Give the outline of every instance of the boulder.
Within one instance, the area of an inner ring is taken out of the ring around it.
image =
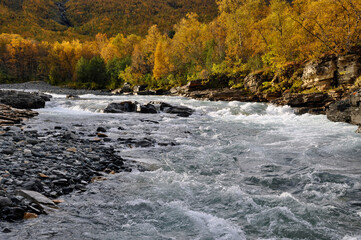
[[[33,109],[44,108],[45,106],[45,101],[43,98],[36,94],[18,91],[6,90],[0,90],[0,103],[8,105],[14,108],[23,109]]]
[[[188,117],[193,114],[194,110],[184,106],[173,106],[169,104],[165,103],[161,103],[160,108],[161,111],[165,113],[174,114],[181,117]]]
[[[115,103],[111,103],[104,109],[104,113],[116,113],[131,112],[135,112],[137,108],[137,102],[129,101],[123,101],[125,102]]]
[[[191,116],[189,115],[193,114],[194,110],[184,106],[174,106],[167,103],[153,101],[143,105],[137,102],[125,101],[126,102],[116,103],[111,103],[104,109],[104,113],[114,113],[133,112],[153,114],[161,112],[172,114],[176,114],[177,116],[186,117]]]
[[[145,105],[138,104],[137,107],[136,111],[140,113],[145,113],[154,114],[158,113],[157,108],[153,105],[149,103]]]
[[[327,118],[332,121],[339,122],[344,122],[354,124],[360,126],[361,126],[361,106],[360,108],[361,100],[361,90],[357,90],[359,91],[354,92],[349,96],[342,100],[341,100],[329,105],[327,110],[326,111]]]

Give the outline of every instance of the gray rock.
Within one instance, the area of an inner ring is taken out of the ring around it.
[[[18,189],[17,194],[29,200],[30,201],[35,203],[39,205],[42,205],[56,209],[58,209],[58,207],[49,199],[40,193],[35,191],[25,190],[19,190]]]
[[[25,92],[6,90],[0,90],[0,103],[8,105],[15,108],[22,109],[33,109],[44,108],[45,106],[45,100],[36,94],[29,93]]]

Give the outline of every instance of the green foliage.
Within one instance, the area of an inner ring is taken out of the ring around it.
[[[104,60],[98,56],[94,57],[89,61],[83,57],[81,57],[77,63],[76,68],[76,77],[78,82],[83,86],[87,86],[92,89],[103,89],[107,86],[108,82],[108,78],[106,70],[106,66]]]
[[[107,63],[106,66],[106,70],[108,75],[110,79],[110,83],[108,87],[110,89],[115,89],[120,87],[124,84],[124,80],[119,76],[120,72],[125,70],[126,68],[127,67],[131,65],[131,57],[129,56],[127,57],[122,59],[116,58],[114,58]]]

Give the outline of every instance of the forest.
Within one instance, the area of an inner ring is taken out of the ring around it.
[[[35,80],[47,81],[52,84],[94,89],[114,89],[120,87],[126,82],[136,85],[145,85],[153,89],[168,89],[174,86],[179,86],[196,79],[229,79],[229,86],[242,87],[242,78],[251,72],[266,69],[271,72],[280,71],[290,65],[296,65],[310,59],[318,58],[327,54],[344,54],[361,45],[360,37],[361,31],[361,0],[295,0],[291,2],[283,0],[217,0],[218,14],[210,21],[200,18],[198,14],[189,12],[169,30],[162,24],[150,26],[144,34],[129,33],[128,30],[115,33],[115,28],[107,32],[95,27],[98,32],[93,38],[91,30],[87,38],[77,36],[84,36],[74,32],[69,34],[70,38],[59,40],[59,36],[52,38],[37,39],[3,31],[0,37],[0,83],[6,83]],[[69,15],[70,21],[89,21]],[[111,13],[108,21],[113,21]],[[85,26],[81,31],[87,31]]]

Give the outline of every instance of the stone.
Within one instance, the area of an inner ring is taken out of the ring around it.
[[[27,220],[32,219],[34,219],[38,217],[38,215],[34,213],[26,212],[25,211],[23,219]]]
[[[76,153],[77,152],[77,148],[73,147],[69,147],[71,148],[67,148],[66,151]]]
[[[35,203],[39,205],[43,205],[56,209],[58,208],[52,201],[40,193],[35,191],[25,190],[18,190],[17,193],[18,195],[22,196],[30,201]]]
[[[108,136],[106,134],[102,133],[97,133],[97,136],[100,138],[107,138]]]
[[[13,107],[4,104],[0,104],[0,126],[3,125],[10,125],[17,124],[21,122],[26,119],[34,117],[38,115],[38,113],[34,111],[30,110],[26,110],[11,108]]]
[[[12,202],[8,197],[4,197],[0,196],[0,209],[4,208],[5,207],[12,206],[13,203]]]
[[[262,86],[263,82],[271,81],[273,77],[263,71],[259,71],[261,72],[252,73],[246,76],[246,77],[244,80],[244,86],[251,91],[251,92],[256,93],[258,92],[260,87]]]
[[[79,96],[70,94],[71,95],[68,95],[67,94],[66,99],[75,100],[80,99],[80,97]]]
[[[157,108],[153,105],[149,103],[145,105],[138,104],[137,107],[136,111],[140,113],[143,113],[154,114],[158,113]]]
[[[52,199],[53,203],[57,204],[64,203],[64,200],[53,200]]]
[[[104,113],[116,113],[131,112],[135,112],[136,110],[136,105],[139,103],[130,101],[123,101],[125,102],[115,103],[111,103],[104,109]]]
[[[99,127],[95,130],[98,132],[107,132],[107,130],[103,127]]]
[[[357,78],[361,75],[361,56],[358,54],[345,54],[347,55],[342,55],[338,57],[337,61],[337,65],[338,69],[337,68],[338,85],[347,86],[352,86]]]
[[[331,55],[320,59],[311,61],[306,64],[303,71],[302,78],[303,83],[302,87],[306,89],[310,89],[315,87],[317,89],[322,91],[323,90],[329,89],[333,86],[337,86],[337,65],[336,61],[337,61],[336,57]]]
[[[33,109],[44,108],[45,106],[45,100],[39,96],[38,95],[26,92],[7,90],[0,90],[0,103],[8,105],[14,108],[23,109]]]

